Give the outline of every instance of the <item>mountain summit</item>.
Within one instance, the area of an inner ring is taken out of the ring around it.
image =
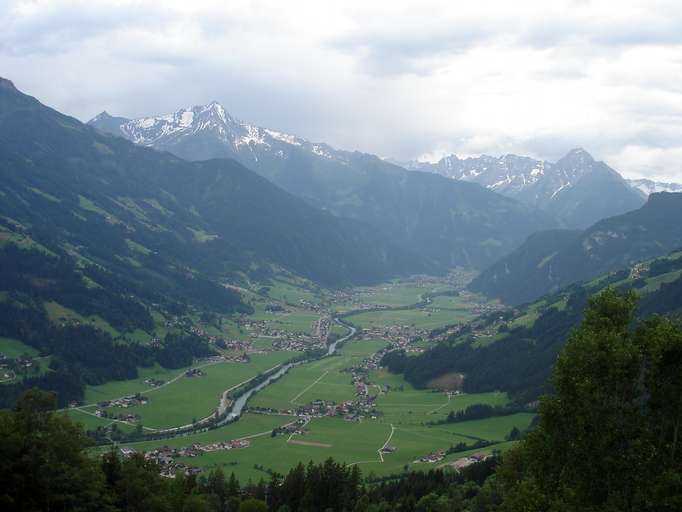
[[[87,123],[103,132],[125,137],[137,144],[171,152],[187,160],[203,160],[228,157],[236,159],[248,164],[258,159],[257,152],[266,152],[276,158],[286,158],[285,149],[290,146],[299,147],[318,155],[331,157],[331,148],[323,144],[315,144],[295,136],[249,124],[232,117],[220,103],[213,101],[208,104],[183,108],[171,114],[133,119],[112,116],[106,112],[102,112]]]
[[[455,155],[449,155],[434,163],[412,161],[400,164],[408,169],[436,173],[452,179],[477,183],[496,192],[546,210],[556,215],[569,228],[584,228],[601,219],[638,208],[644,203],[645,198],[604,162],[598,162],[584,149],[576,147],[555,163],[510,154],[499,157],[484,156],[460,159]]]

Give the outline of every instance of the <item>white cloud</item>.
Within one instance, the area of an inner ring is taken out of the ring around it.
[[[676,1],[501,1],[457,2],[430,0],[321,2],[317,1],[177,0],[172,1],[100,0],[5,0],[7,7],[0,11],[0,74],[14,80],[17,86],[56,108],[85,119],[104,109],[116,114],[134,116],[170,111],[184,105],[219,100],[237,117],[348,149],[357,149],[402,159],[456,152],[462,154],[517,152],[554,160],[573,147],[581,145],[625,174],[682,180],[679,155],[682,138],[682,14]]]

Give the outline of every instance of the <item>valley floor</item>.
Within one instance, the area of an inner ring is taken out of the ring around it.
[[[98,432],[100,443],[136,432],[160,436],[165,429],[191,425],[213,414],[223,394],[311,348],[320,348],[349,331],[333,319],[337,317],[359,329],[357,335],[332,356],[314,359],[291,369],[287,374],[252,397],[246,413],[236,422],[208,431],[194,431],[180,436],[123,444],[130,449],[150,453],[168,446],[174,463],[205,469],[220,467],[227,473],[235,472],[241,480],[267,478],[270,472],[284,473],[299,462],[320,461],[330,457],[350,465],[360,465],[365,475],[387,476],[409,470],[442,467],[471,454],[507,448],[511,429],[525,430],[534,416],[527,413],[456,423],[443,423],[448,414],[475,404],[504,405],[509,401],[505,393],[462,394],[455,388],[460,376],[446,376],[429,389],[415,389],[399,375],[389,373],[378,364],[386,350],[400,348],[415,354],[436,343],[461,323],[500,307],[462,290],[467,276],[453,273],[446,278],[417,277],[376,286],[329,292],[291,278],[273,279],[270,286],[254,291],[241,290],[254,308],[254,314],[210,319],[210,323],[196,316],[191,319],[194,331],[209,338],[221,356],[195,362],[193,366],[171,370],[156,366],[140,369],[139,378],[87,387],[84,403],[69,408],[66,412],[86,429]],[[14,340],[0,340],[0,351],[20,351],[24,348]],[[242,440],[239,448],[227,447],[234,440]],[[105,444],[95,451],[109,449]]]

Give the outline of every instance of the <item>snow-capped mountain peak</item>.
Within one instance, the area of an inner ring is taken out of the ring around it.
[[[593,187],[605,180],[611,183],[610,188],[620,182],[624,190],[625,203],[637,206],[637,196],[630,197],[629,188],[619,174],[602,162],[597,162],[584,148],[575,148],[556,162],[551,162],[510,154],[497,157],[486,155],[476,157],[460,158],[455,155],[449,155],[435,163],[411,162],[402,165],[410,169],[437,173],[453,179],[474,182],[494,191],[543,208],[549,208],[551,204],[566,203],[577,204],[575,200],[568,197],[585,195],[586,179],[590,180]],[[576,186],[581,183],[581,191],[576,191]]]
[[[334,159],[342,163],[346,161],[343,154],[322,143],[313,143],[290,134],[271,129],[259,127],[242,121],[230,115],[224,107],[216,100],[207,104],[183,108],[175,112],[163,115],[130,119],[113,117],[104,111],[87,123],[103,131],[124,137],[138,144],[172,152],[193,160],[213,158],[217,156],[235,158],[252,167],[265,157],[284,160],[290,157],[291,151],[299,149],[327,159]]]

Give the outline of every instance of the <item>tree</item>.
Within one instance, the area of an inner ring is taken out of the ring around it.
[[[268,508],[265,502],[261,500],[250,498],[242,501],[239,507],[239,512],[268,512]]]
[[[83,511],[110,510],[110,502],[106,495],[104,475],[90,458],[86,457],[82,450],[86,439],[81,429],[71,423],[65,415],[52,412],[56,401],[53,394],[34,389],[29,391],[18,401],[15,412],[0,412],[0,510],[72,510]]]
[[[504,507],[508,510],[673,511],[682,506],[682,491],[679,428],[682,424],[682,335],[676,324],[668,319],[656,317],[632,329],[637,300],[633,291],[620,294],[610,288],[591,299],[580,328],[572,335],[556,363],[552,379],[556,394],[541,399],[538,425],[516,449],[507,454],[498,475],[505,498]]]

